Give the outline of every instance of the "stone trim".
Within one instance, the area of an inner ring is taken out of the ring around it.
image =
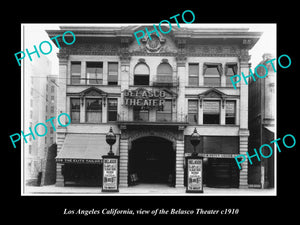
[[[181,141],[177,140],[176,143],[176,181],[175,186],[176,188],[180,187],[184,187],[184,166],[183,168],[184,162],[184,141]]]
[[[126,139],[120,139],[120,150],[119,148],[120,156],[120,160],[119,177],[119,186],[122,187],[128,187],[128,140]]]

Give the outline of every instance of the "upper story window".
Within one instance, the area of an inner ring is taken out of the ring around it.
[[[143,110],[141,106],[134,106],[133,109],[133,120],[136,121],[149,121],[149,111],[144,109]]]
[[[161,63],[157,68],[157,81],[160,82],[165,82],[167,83],[172,82],[172,76],[173,72],[172,68],[169,63]]]
[[[81,76],[81,62],[71,62],[71,84],[80,84]]]
[[[112,98],[108,99],[108,114],[107,118],[108,116],[108,121],[117,121],[117,115],[118,99],[116,98]]]
[[[118,83],[118,62],[108,62],[108,85],[117,85]]]
[[[188,122],[191,124],[197,124],[198,122],[198,100],[188,100]]]
[[[227,63],[225,68],[226,82],[226,86],[229,87],[233,87],[232,83],[230,78],[234,75],[238,74],[237,73],[237,63]],[[235,78],[234,76],[233,81],[235,81],[236,77]]]
[[[235,124],[236,112],[236,102],[234,101],[228,101],[227,99],[226,104],[226,108],[225,123],[228,124]]]
[[[188,70],[189,68],[188,75],[189,75],[188,80],[188,85],[191,86],[198,86],[199,82],[199,64],[197,63],[189,63],[189,67]]]
[[[103,84],[103,62],[86,62],[86,70],[87,84]]]
[[[134,85],[149,85],[149,77],[150,73],[149,69],[147,65],[143,63],[141,63],[137,65],[134,70]]]
[[[220,86],[221,84],[222,65],[221,63],[204,63],[204,72],[203,70],[204,78],[204,85],[211,86]]]
[[[204,100],[203,103],[203,124],[220,124],[220,101],[218,100]]]
[[[86,104],[85,102],[86,110],[86,122],[89,123],[101,123],[102,121],[102,99],[98,98],[86,98]]]
[[[71,110],[70,108],[71,114],[71,119],[72,123],[79,123],[80,121],[80,98],[71,98]]]
[[[170,99],[166,100],[165,101],[165,102],[163,106],[162,105],[162,110],[158,111],[157,110],[156,116],[156,120],[158,121],[167,122],[171,122],[172,120],[172,100]]]

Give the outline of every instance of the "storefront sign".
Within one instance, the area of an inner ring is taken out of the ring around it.
[[[89,164],[100,164],[102,163],[102,159],[69,159],[61,158],[57,158],[56,161],[58,163],[75,163],[80,164],[78,163]]]
[[[186,192],[189,193],[203,193],[203,179],[202,174],[203,162],[203,158],[198,156],[194,157],[186,157],[187,173],[187,181]]]
[[[118,170],[119,164],[119,156],[103,156],[103,175],[102,188],[102,192],[118,192],[119,174],[118,175],[119,168]]]
[[[149,91],[145,89],[127,90],[128,89],[124,90],[124,105],[127,106],[139,106],[146,109],[149,108],[157,107],[158,108],[164,105],[165,101],[166,94],[165,91],[158,90],[156,91]]]
[[[198,153],[199,156],[206,158],[234,158],[239,155],[237,154],[212,154],[202,153]],[[191,153],[185,153],[185,156],[191,156]]]

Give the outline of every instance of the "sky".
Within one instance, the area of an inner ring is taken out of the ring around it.
[[[209,28],[249,28],[249,31],[263,32],[263,33],[260,39],[250,51],[249,53],[251,56],[250,63],[252,64],[252,68],[255,68],[262,60],[262,55],[265,53],[272,53],[276,58],[276,24],[262,24],[258,23],[254,24],[245,24],[241,23],[235,24],[201,24],[197,23],[189,24],[184,24],[180,24],[181,27],[186,27]],[[51,53],[46,56],[52,63],[52,68],[51,75],[58,75],[58,59],[55,53],[58,53],[58,49],[53,43],[48,36],[45,30],[54,30],[59,29],[59,26],[68,25],[88,25],[86,24],[22,24],[24,39],[25,48],[28,48],[29,52],[34,50],[33,45],[39,46],[40,43],[44,41],[49,41],[52,45],[53,48]],[[114,25],[114,24],[93,24],[92,25],[110,26]],[[37,60],[33,59],[31,63],[38,63],[38,58]],[[44,51],[47,52],[46,45],[43,45]],[[116,24],[116,26],[124,25],[126,24]],[[128,24],[131,25],[138,25],[136,24]],[[176,24],[173,25],[176,26]]]

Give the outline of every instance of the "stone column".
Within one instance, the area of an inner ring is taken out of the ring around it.
[[[184,187],[184,166],[183,168],[184,162],[184,141],[182,140],[176,140],[176,182],[175,187]]]
[[[66,107],[67,106],[66,102],[66,82],[61,82],[57,90],[57,96],[59,96],[57,99],[57,112],[56,119],[59,114],[67,112]],[[58,54],[59,60],[59,78],[66,81],[68,76],[68,55],[63,54],[59,53],[61,54]],[[58,155],[60,151],[61,150],[65,139],[66,133],[66,127],[58,126],[57,120],[55,120],[56,124],[55,123],[56,131],[57,155]],[[56,167],[56,186],[63,186],[64,184],[64,179],[62,174],[61,173],[61,168],[63,164],[57,162]],[[64,116],[60,117],[62,124],[64,121]]]
[[[64,178],[61,171],[62,171],[62,168],[63,164],[61,163],[57,163],[56,166],[56,186],[60,187],[64,186]]]
[[[246,153],[248,150],[248,142],[249,130],[245,129],[240,129],[239,134],[239,142],[240,154],[246,155]],[[241,165],[242,169],[240,170],[239,181],[239,187],[242,188],[248,188],[248,159],[246,156],[246,160]]]
[[[240,132],[239,130],[240,142],[239,146],[240,148],[240,153],[238,154],[244,154],[245,156],[248,149],[248,137],[250,134],[248,128],[248,85],[243,81],[242,81],[238,84],[240,84],[240,102],[239,106],[240,126]],[[246,159],[246,160],[242,165],[242,169],[240,170],[240,174],[239,187],[242,188],[248,188],[248,159]],[[250,74],[249,71],[250,64],[247,62],[251,59],[249,55],[244,55],[240,60],[240,74],[243,72],[246,77]]]
[[[225,75],[226,69],[226,63],[224,62],[222,63],[222,67],[221,82],[221,87],[225,87],[226,85],[226,73]]]
[[[81,77],[80,84],[84,85],[89,83],[88,79],[87,81],[86,70],[86,61],[81,61]]]
[[[226,100],[224,99],[223,98],[220,102],[220,123],[221,125],[225,125],[226,123],[226,118],[225,120],[226,116]]]
[[[121,137],[120,142],[120,161],[119,178],[119,186],[122,187],[128,187],[128,139],[122,139]]]
[[[130,79],[130,63],[131,57],[128,51],[128,47],[129,39],[127,38],[121,38],[121,46],[123,47],[121,52],[120,59],[120,68],[121,68],[119,80],[120,81],[119,83],[121,87],[121,100],[120,98],[121,103],[119,104],[118,105],[118,113],[120,117],[119,119],[122,121],[130,120],[129,115],[129,107],[127,107],[123,106],[123,101],[124,97],[123,94],[125,89],[129,89]]]

